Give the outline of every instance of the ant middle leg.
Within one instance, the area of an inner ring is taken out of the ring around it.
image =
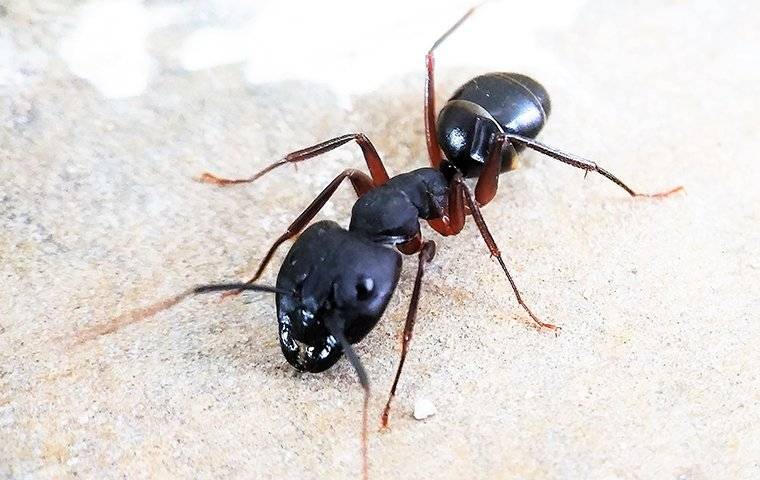
[[[348,177],[357,195],[361,196],[368,191],[376,187],[372,179],[364,173],[355,169],[346,169],[332,180],[317,196],[312,202],[291,224],[281,236],[277,238],[260,263],[255,274],[245,283],[249,284],[255,282],[261,275],[273,256],[279,246],[286,241],[291,239],[300,233],[311,221],[324,206],[335,192],[340,184]],[[223,297],[240,294],[240,289],[224,293]]]
[[[381,417],[381,428],[388,428],[388,420],[392,399],[394,398],[396,390],[411,340],[418,307],[421,288],[421,283],[424,272],[425,265],[431,261],[435,255],[435,243],[432,241],[424,241],[421,246],[418,256],[418,268],[415,280],[409,307],[405,323],[402,341],[402,349],[399,363],[389,396]]]
[[[678,186],[669,190],[652,194],[642,193],[636,192],[608,171],[600,167],[594,162],[575,155],[565,153],[529,138],[509,133],[506,134],[507,139],[543,154],[561,162],[586,171],[586,174],[590,171],[596,172],[610,180],[623,189],[633,197],[665,197],[677,192],[683,190],[683,186]]]
[[[370,140],[362,133],[354,133],[340,136],[312,146],[289,153],[282,159],[266,167],[251,177],[239,179],[232,179],[222,178],[209,173],[204,173],[199,177],[199,181],[223,186],[227,186],[235,184],[250,183],[255,181],[267,173],[285,164],[300,162],[331,151],[353,140],[359,145],[370,173],[374,186],[379,186],[387,181],[389,177],[381,158]]]

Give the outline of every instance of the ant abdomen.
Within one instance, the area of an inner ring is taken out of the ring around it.
[[[496,72],[475,77],[456,90],[439,114],[437,125],[439,143],[447,159],[459,169],[465,177],[476,178],[482,169],[488,154],[488,149],[495,133],[506,132],[534,139],[543,127],[551,109],[550,99],[544,87],[531,78],[521,74]],[[520,145],[515,145],[502,151],[502,172],[516,168],[516,154],[524,147]]]

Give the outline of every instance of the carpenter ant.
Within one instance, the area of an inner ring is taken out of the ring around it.
[[[367,409],[370,389],[367,374],[351,345],[361,341],[379,321],[397,285],[403,255],[418,255],[418,267],[405,324],[400,361],[380,422],[387,428],[389,412],[411,340],[425,267],[435,256],[435,242],[421,238],[420,219],[426,220],[435,231],[445,236],[458,234],[464,227],[466,215],[471,215],[491,255],[497,259],[519,303],[539,328],[556,331],[559,327],[541,321],[524,302],[479,209],[495,198],[499,175],[515,168],[518,153],[528,148],[580,169],[601,174],[633,196],[663,197],[681,190],[682,186],[657,194],[639,194],[606,170],[589,161],[534,141],[552,110],[548,94],[537,81],[517,73],[489,73],[472,79],[455,91],[436,118],[434,95],[434,50],[474,12],[474,6],[433,44],[426,57],[427,72],[424,99],[425,134],[431,166],[390,177],[372,143],[361,133],[344,135],[292,153],[247,179],[225,179],[204,172],[200,181],[225,186],[252,182],[282,165],[304,161],[355,140],[361,149],[370,175],[350,168],[337,175],[274,243],[249,282],[200,286],[140,310],[133,311],[79,335],[81,341],[103,334],[171,307],[189,295],[226,290],[229,296],[248,290],[275,292],[280,346],[287,361],[299,371],[322,372],[335,364],[344,353],[356,372],[364,392],[362,432],[363,474],[367,477]],[[357,196],[348,230],[331,221],[321,221],[307,226],[346,178],[351,182]],[[275,287],[254,284],[282,243],[299,235],[280,267]],[[478,178],[473,193],[464,178]]]

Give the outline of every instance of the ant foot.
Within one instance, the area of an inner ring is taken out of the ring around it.
[[[206,172],[196,179],[198,182],[203,183],[212,184],[220,186],[226,186],[243,183],[247,183],[251,181],[250,179],[229,179],[223,178]]]
[[[662,198],[667,197],[678,192],[682,191],[686,192],[683,186],[678,186],[670,190],[653,194],[643,194],[637,193],[636,196],[652,198]]]

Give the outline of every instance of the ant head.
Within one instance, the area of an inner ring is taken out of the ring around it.
[[[401,256],[394,250],[374,243],[343,229],[334,222],[324,221],[311,225],[296,241],[282,264],[277,281],[277,289],[296,292],[295,296],[277,294],[277,303],[280,343],[285,358],[297,369],[312,372],[320,372],[332,366],[343,355],[344,348],[331,332],[328,323],[341,330],[349,344],[363,339],[380,319],[395,289],[400,272]]]

